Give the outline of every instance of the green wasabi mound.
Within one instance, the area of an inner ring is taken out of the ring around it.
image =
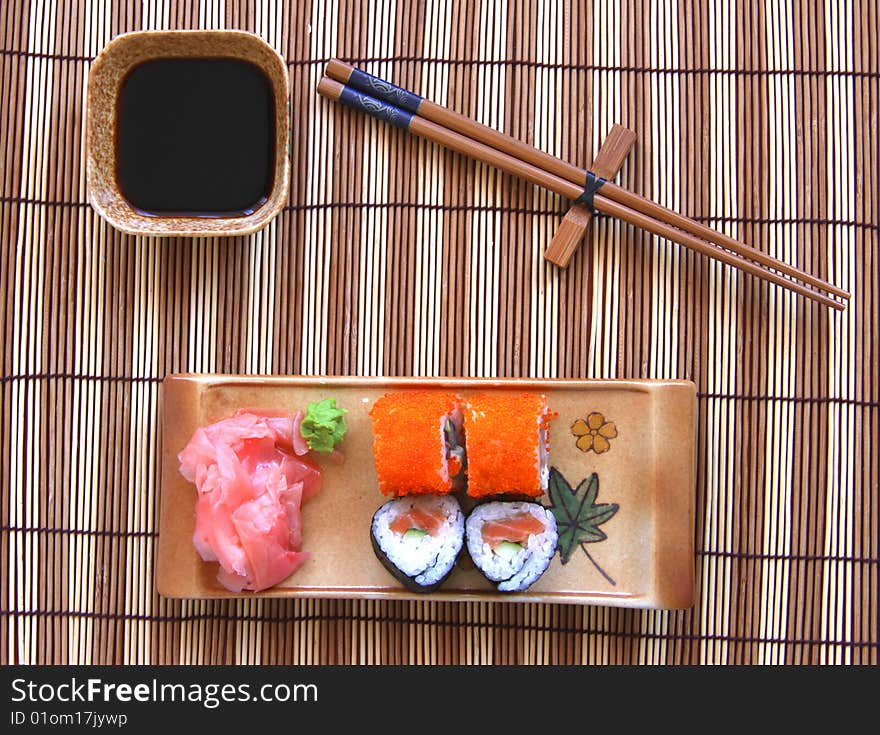
[[[306,415],[301,423],[300,432],[312,450],[324,453],[331,453],[342,441],[347,429],[344,418],[348,410],[336,407],[336,398],[328,398],[320,401],[309,403],[307,409]]]

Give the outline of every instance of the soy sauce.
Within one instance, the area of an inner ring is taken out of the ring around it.
[[[123,81],[117,103],[116,174],[119,190],[134,208],[146,214],[209,217],[248,215],[264,203],[271,191],[274,173],[275,109],[270,81],[258,67],[246,61],[226,58],[160,58],[137,65]]]

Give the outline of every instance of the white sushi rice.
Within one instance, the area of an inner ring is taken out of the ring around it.
[[[496,583],[499,591],[523,591],[538,579],[548,567],[556,549],[558,537],[555,517],[551,511],[537,503],[496,501],[481,505],[474,509],[468,518],[465,527],[468,551],[473,561],[488,579]],[[526,544],[515,554],[496,554],[488,543],[483,542],[482,527],[486,522],[502,520],[523,512],[530,514],[542,522],[546,528],[543,533],[530,535]]]
[[[549,482],[549,431],[542,426],[544,419],[544,414],[538,418],[539,429],[538,435],[537,466],[541,490],[546,493]],[[545,414],[550,410],[545,407]]]
[[[420,495],[401,498],[387,502],[374,514],[371,531],[376,541],[391,563],[420,586],[429,586],[440,580],[450,571],[463,545],[464,517],[458,502],[453,496]],[[418,538],[406,537],[391,530],[390,526],[396,518],[416,507],[426,512],[438,506],[442,509],[445,519],[436,535],[426,534]]]

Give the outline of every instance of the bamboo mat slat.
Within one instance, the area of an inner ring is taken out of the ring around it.
[[[880,142],[880,18],[876,2],[782,2],[665,0],[360,2],[14,0],[0,4],[0,342],[3,346],[0,427],[0,658],[5,663],[750,663],[877,664],[880,657],[880,511],[880,266]],[[169,601],[153,591],[159,473],[161,379],[175,371],[301,374],[689,378],[697,384],[696,604],[680,612],[547,605],[365,601]],[[83,129],[84,96],[89,66],[102,47],[119,32],[150,28],[241,28],[259,33],[288,60],[292,84],[293,158],[290,199],[279,218],[256,236],[229,239],[153,239],[125,236],[106,225],[86,204]],[[852,293],[851,306],[840,315],[603,216],[565,273],[540,257],[568,202],[319,98],[314,91],[326,61],[335,55],[575,163],[587,164],[613,122],[635,128],[639,140],[620,176],[624,185],[834,282]]]

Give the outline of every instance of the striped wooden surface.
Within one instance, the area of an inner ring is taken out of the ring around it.
[[[578,663],[878,663],[879,477],[880,189],[880,21],[876,3],[599,0],[592,2],[310,2],[13,0],[0,4],[0,186],[2,394],[0,482],[0,658],[4,662]],[[290,601],[183,602],[160,599],[153,590],[152,562],[156,543],[161,378],[170,371],[315,374],[689,378],[699,394],[696,550],[697,604],[688,612],[666,612],[537,605]],[[290,61],[294,138],[290,201],[280,218],[257,236],[227,240],[162,240],[126,237],[106,226],[86,204],[83,152],[84,91],[90,63],[105,43],[121,32],[146,28],[242,28],[258,32]],[[853,293],[850,309],[839,315],[604,217],[565,273],[540,258],[567,202],[318,98],[314,90],[326,60],[335,55],[574,162],[586,163],[614,121],[635,128],[640,139],[620,178],[625,185],[835,282]]]

